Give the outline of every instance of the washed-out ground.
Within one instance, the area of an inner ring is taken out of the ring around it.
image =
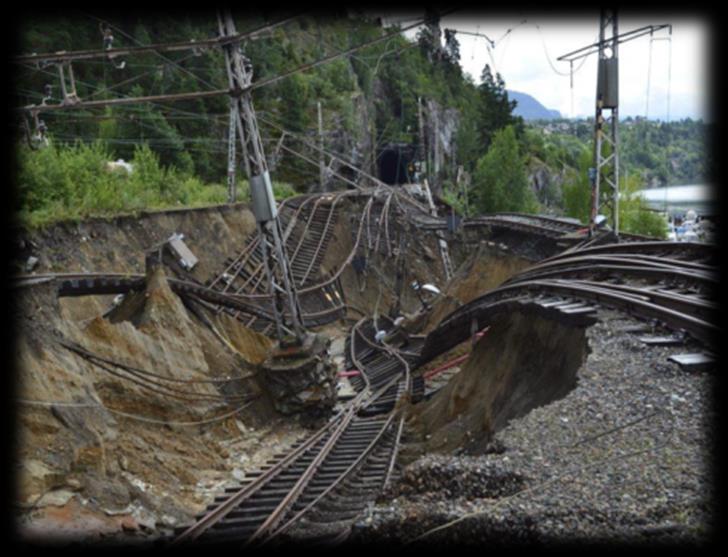
[[[430,418],[424,432],[411,424],[402,453],[400,477],[356,525],[350,542],[418,541],[423,544],[542,542],[571,540],[697,542],[708,538],[713,524],[711,468],[714,376],[711,371],[688,373],[667,360],[668,355],[691,351],[695,346],[650,347],[637,340],[641,334],[624,330],[639,323],[615,312],[601,311],[600,322],[585,330],[588,351],[573,351],[582,366],[566,375],[566,389],[556,389],[535,408],[503,424],[486,415],[493,399],[471,393],[461,405],[463,424],[491,424],[480,435],[448,438],[447,428],[457,432],[457,421],[437,419],[437,395],[414,412]],[[262,396],[237,416],[215,423],[191,427],[142,422],[117,413],[122,412],[168,421],[194,421],[221,414],[221,401],[192,405],[148,394],[58,346],[57,340],[73,340],[104,356],[179,379],[241,377],[239,385],[225,396],[261,394],[251,373],[266,344],[232,320],[217,315],[214,322],[226,343],[195,318],[161,282],[143,305],[116,321],[99,317],[109,308],[112,296],[57,300],[51,286],[38,286],[22,296],[18,355],[20,360],[17,464],[19,530],[26,539],[149,541],[166,535],[206,507],[215,495],[307,433],[295,420],[276,416]],[[240,207],[162,213],[135,218],[61,225],[29,237],[25,246],[40,258],[35,271],[144,271],[144,250],[180,231],[201,262],[191,276],[201,281],[218,272],[225,258],[238,252],[255,225],[250,212]],[[435,327],[440,318],[522,269],[554,247],[535,239],[498,237],[498,241],[472,241],[455,259],[464,261],[451,284],[444,284],[433,238],[422,237],[412,244],[407,261],[408,279],[431,280],[444,289],[431,314],[411,320],[422,334]],[[377,254],[363,274],[347,266],[341,277],[348,304],[365,311],[385,313],[394,301],[396,258]],[[340,218],[323,266],[324,273],[335,270],[350,252],[358,224],[356,208]],[[451,371],[434,381],[452,377],[451,392],[486,389],[494,383],[471,374],[465,381]],[[349,323],[342,321],[325,328],[340,353]],[[412,317],[421,303],[407,287],[403,290],[402,313]],[[472,373],[488,359],[488,335],[467,365]],[[468,342],[428,364],[428,369],[470,350]],[[581,347],[583,331],[574,331],[573,344]],[[517,378],[519,363],[515,358],[508,373]],[[216,394],[209,386],[193,389],[199,394]],[[553,338],[570,338],[570,332],[561,330]],[[54,404],[26,404],[32,401],[58,401]],[[117,412],[101,410],[98,401]]]
[[[209,323],[200,320],[166,284],[163,276],[154,276],[143,293],[129,295],[111,312],[113,295],[58,299],[53,282],[15,289],[17,390],[14,394],[17,411],[17,453],[13,455],[16,482],[15,529],[22,540],[39,543],[100,542],[122,543],[151,541],[169,535],[176,526],[187,524],[226,487],[238,485],[242,477],[311,432],[295,418],[278,416],[256,378],[256,366],[264,357],[271,343],[229,316],[201,310]],[[20,236],[17,272],[145,272],[144,253],[176,233],[184,233],[184,241],[200,261],[188,277],[202,282],[225,269],[225,259],[242,251],[246,238],[255,232],[255,220],[245,206],[235,205],[63,223]],[[368,270],[361,275],[347,265],[341,279],[347,302],[364,311],[386,311],[393,298],[393,280],[382,280],[381,275],[393,276],[394,261],[386,255],[370,257]],[[322,266],[322,274],[337,271],[352,249],[361,210],[355,204],[342,213]],[[62,345],[74,342],[95,355],[157,375],[153,380],[183,392],[183,399],[142,387],[137,376],[122,368],[95,364]],[[437,280],[433,239],[420,238],[408,255],[408,273],[412,278]],[[355,312],[347,319],[327,326],[324,331],[332,338],[338,366],[343,367],[343,340],[351,320],[361,317]],[[403,294],[402,308],[409,312],[420,305],[415,295],[407,289]]]
[[[586,330],[591,353],[577,373],[577,386],[562,398],[530,411],[527,415],[511,420],[486,447],[476,442],[453,451],[426,453],[404,468],[400,476],[354,528],[352,542],[414,543],[418,547],[448,546],[454,544],[509,545],[515,543],[543,543],[564,542],[697,544],[714,539],[712,456],[715,448],[712,432],[715,421],[713,402],[716,369],[689,373],[667,359],[672,354],[700,351],[691,341],[681,346],[647,346],[637,338],[647,333],[629,331],[640,323],[615,312],[601,311],[600,321]]]

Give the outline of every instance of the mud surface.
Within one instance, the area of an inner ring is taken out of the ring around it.
[[[296,421],[283,422],[271,409],[255,378],[256,365],[264,359],[272,342],[224,314],[206,313],[207,325],[187,309],[182,300],[168,289],[164,273],[159,272],[149,281],[146,291],[127,296],[106,318],[113,295],[57,299],[53,282],[21,290],[16,310],[18,453],[13,457],[17,467],[18,534],[37,543],[67,540],[150,539],[189,519],[204,508],[217,491],[306,433]],[[185,242],[201,261],[191,274],[200,281],[215,273],[229,253],[236,253],[255,226],[251,214],[241,207],[158,213],[144,216],[61,224],[24,238],[40,261],[34,272],[65,271],[144,272],[144,251],[176,232],[185,234]],[[65,342],[80,347],[97,357],[126,366],[100,365],[65,347]]]
[[[516,254],[505,245],[489,241],[481,241],[468,252],[466,257],[457,269],[453,278],[447,285],[442,294],[434,303],[432,311],[428,313],[420,326],[422,334],[429,332],[437,326],[443,318],[460,306],[468,303],[489,290],[497,287],[509,278],[533,264],[531,260]]]

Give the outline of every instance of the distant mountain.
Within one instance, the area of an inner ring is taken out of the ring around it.
[[[525,93],[509,90],[507,90],[509,99],[517,101],[517,104],[513,112],[515,115],[520,116],[525,120],[548,119],[556,119],[561,118],[560,111],[548,109],[533,97]]]

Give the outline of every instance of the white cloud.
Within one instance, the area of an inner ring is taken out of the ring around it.
[[[497,42],[495,49],[489,53],[486,40],[463,34],[458,35],[463,69],[472,75],[477,83],[485,63],[494,65],[504,78],[507,88],[530,94],[548,108],[558,109],[565,116],[572,115],[569,63],[556,61],[557,57],[595,42],[598,38],[598,13],[595,9],[593,17],[567,18],[525,13],[490,17],[486,13],[468,14],[456,13],[442,18],[440,27],[483,33]],[[707,102],[710,85],[707,80],[708,22],[699,18],[655,13],[654,17],[645,15],[638,17],[623,16],[619,20],[619,32],[623,33],[646,25],[669,23],[673,25],[671,40],[656,40],[652,42],[652,59],[650,64],[650,35],[619,44],[620,81],[620,116],[644,116],[647,110],[650,118],[665,119],[668,113],[668,93],[670,98],[669,114],[671,118],[709,118]],[[591,55],[574,75],[573,92],[574,113],[579,116],[592,115],[594,111],[596,80],[596,55]],[[654,39],[667,39],[671,35],[665,30],[655,33]],[[650,67],[649,105],[647,101],[648,67]],[[408,16],[398,15],[395,20],[420,15],[413,13]],[[582,63],[577,60],[575,68]],[[407,34],[413,37],[416,31]]]

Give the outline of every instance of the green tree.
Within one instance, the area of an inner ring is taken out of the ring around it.
[[[568,176],[562,188],[564,212],[567,216],[578,219],[584,224],[589,223],[591,203],[591,187],[588,176],[588,171],[593,163],[593,156],[591,152],[588,148],[583,148],[578,160],[578,167],[569,171]]]
[[[486,154],[479,160],[473,177],[472,196],[475,207],[480,213],[488,213],[508,211],[525,212],[535,212],[538,207],[534,193],[529,187],[523,158],[519,152],[518,144],[513,126],[507,126],[495,134],[492,144]]]
[[[509,100],[505,87],[505,83],[499,73],[493,76],[490,66],[486,64],[481,75],[481,83],[478,87],[479,99],[477,110],[477,116],[478,132],[482,146],[487,150],[490,145],[495,133],[507,126],[511,125],[522,128],[523,124],[521,119],[514,116],[512,112],[516,105],[516,101]]]

